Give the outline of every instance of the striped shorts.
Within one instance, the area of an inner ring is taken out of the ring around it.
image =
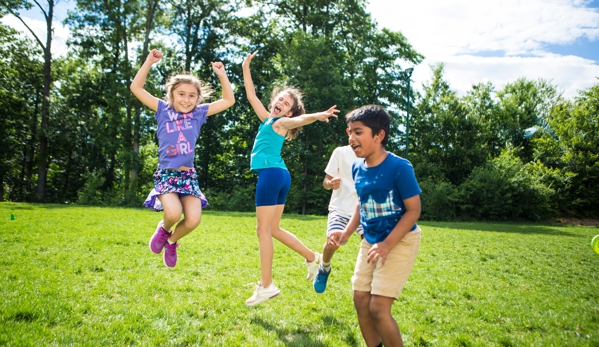
[[[347,225],[352,215],[343,215],[334,210],[330,210],[328,215],[327,232],[327,238],[331,232],[336,231],[343,231]],[[355,231],[362,237],[364,233],[361,223],[360,224]]]

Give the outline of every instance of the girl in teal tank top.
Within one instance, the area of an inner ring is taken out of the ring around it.
[[[301,93],[296,88],[284,88],[280,90],[273,90],[268,111],[256,95],[250,71],[250,62],[256,55],[258,51],[247,55],[242,65],[245,88],[248,100],[261,122],[252,151],[250,169],[259,175],[256,190],[256,208],[257,224],[256,231],[258,235],[260,253],[261,277],[252,296],[245,301],[247,305],[254,306],[280,294],[279,290],[274,284],[272,278],[273,244],[272,237],[276,239],[302,256],[308,269],[307,281],[313,281],[321,261],[321,255],[309,249],[293,234],[279,227],[279,222],[283,213],[286,196],[289,190],[291,179],[281,155],[281,151],[285,138],[290,140],[296,137],[302,126],[318,121],[328,122],[330,117],[337,117],[336,113],[340,112],[334,105],[326,111],[310,114],[305,114],[304,106],[301,100]]]

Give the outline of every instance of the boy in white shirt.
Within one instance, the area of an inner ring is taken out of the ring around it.
[[[352,215],[358,202],[358,198],[352,176],[352,164],[357,158],[351,147],[347,146],[337,147],[333,152],[325,169],[326,176],[323,181],[324,188],[328,190],[333,190],[329,205],[329,209],[327,229],[327,237],[334,231],[340,231],[344,230]],[[331,260],[334,254],[339,247],[332,243],[327,242],[324,246],[322,254],[322,262],[319,267],[314,283],[314,288],[317,293],[323,293],[326,289],[328,278],[331,272]],[[356,231],[363,238],[363,230],[361,224]]]

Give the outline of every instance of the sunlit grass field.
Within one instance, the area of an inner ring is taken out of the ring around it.
[[[305,280],[306,269],[300,256],[275,242],[274,280],[282,292],[281,296],[255,307],[246,307],[245,302],[255,287],[246,285],[260,280],[259,263],[254,214],[205,211],[199,228],[183,239],[179,248],[179,262],[174,269],[165,268],[161,256],[149,252],[148,241],[162,215],[145,209],[106,208],[54,205],[0,203],[0,218],[3,226],[0,241],[4,254],[0,259],[0,346],[364,346],[353,307],[350,281],[359,241],[356,236],[335,254],[329,287],[324,294],[315,294],[311,283]],[[490,223],[432,223],[422,221],[423,240],[414,270],[393,310],[407,346],[599,346],[599,256],[590,247],[591,238],[599,233],[598,228],[534,224]],[[311,249],[320,251],[325,240],[326,216],[284,215],[281,225],[294,233]]]

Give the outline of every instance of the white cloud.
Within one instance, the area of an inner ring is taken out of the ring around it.
[[[67,41],[70,35],[70,30],[58,21],[53,21],[52,26],[54,30],[54,34],[51,46],[51,50],[54,57],[65,56],[67,53]],[[29,27],[35,34],[44,46],[46,43],[46,25],[45,21],[24,17],[23,18]],[[3,24],[11,27],[19,31],[25,36],[35,40],[33,35],[31,33],[19,19],[11,15],[7,15],[7,16],[0,18],[0,20]],[[37,40],[34,44],[38,45]]]
[[[454,90],[461,94],[470,89],[472,84],[491,80],[497,88],[520,77],[533,79],[542,78],[550,80],[569,97],[576,95],[578,90],[585,89],[597,83],[595,76],[599,76],[599,66],[597,62],[572,55],[559,56],[546,51],[545,46],[571,44],[584,38],[590,41],[599,40],[599,10],[585,7],[590,1],[578,0],[487,0],[483,1],[461,0],[426,0],[415,2],[398,2],[394,0],[371,0],[367,9],[380,26],[403,32],[415,50],[426,56],[425,62],[415,68],[413,75],[417,89],[422,82],[430,80],[430,65],[441,62],[445,63],[445,76]],[[494,55],[499,57],[483,57],[479,55]],[[589,44],[599,46],[596,41]]]

